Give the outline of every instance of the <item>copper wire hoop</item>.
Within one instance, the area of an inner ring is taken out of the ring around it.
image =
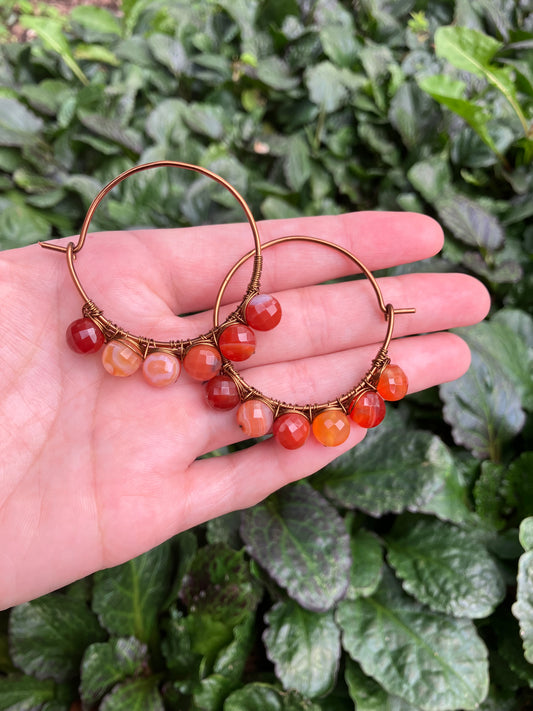
[[[260,391],[247,383],[228,360],[224,358],[221,372],[233,380],[237,388],[241,402],[252,399],[262,401],[272,410],[274,419],[286,413],[295,412],[302,414],[310,421],[320,412],[334,408],[340,409],[346,414],[350,412],[350,407],[360,394],[367,390],[376,390],[376,385],[381,373],[390,360],[387,352],[392,337],[396,315],[415,313],[416,309],[411,307],[395,309],[391,304],[386,304],[377,280],[364,264],[348,250],[341,246],[320,238],[302,235],[291,235],[272,240],[262,244],[263,250],[276,245],[291,241],[305,241],[331,248],[344,255],[354,262],[369,281],[375,294],[381,311],[383,312],[387,327],[383,343],[372,362],[371,366],[359,383],[347,392],[335,399],[324,403],[299,405],[285,402],[265,395]],[[215,330],[218,326],[221,302],[229,282],[239,268],[253,256],[253,252],[248,252],[229,271],[222,283],[215,302],[213,318]],[[244,321],[244,303],[231,315]]]
[[[144,358],[150,349],[166,350],[182,359],[186,350],[195,345],[206,343],[216,343],[218,334],[228,323],[235,322],[235,318],[232,314],[222,326],[217,325],[207,333],[190,339],[167,341],[155,340],[149,337],[137,336],[116,325],[104,316],[102,311],[89,296],[83,287],[74,265],[76,255],[83,248],[91,221],[96,210],[105,196],[115,187],[131,175],[154,168],[165,167],[175,167],[200,173],[218,183],[232,194],[243,209],[252,231],[254,243],[254,250],[248,253],[248,258],[254,257],[252,275],[242,302],[243,306],[258,292],[262,265],[261,242],[256,222],[246,201],[232,185],[219,175],[201,166],[173,160],[161,160],[135,166],[118,175],[101,190],[92,202],[87,212],[76,243],[70,242],[65,247],[51,242],[40,242],[41,247],[66,254],[68,269],[74,284],[84,303],[82,309],[83,315],[91,319],[103,331],[106,341],[117,338],[130,343]]]

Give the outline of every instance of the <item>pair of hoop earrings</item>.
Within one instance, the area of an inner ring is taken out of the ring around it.
[[[211,407],[223,411],[237,408],[237,421],[246,436],[259,437],[272,432],[277,441],[288,450],[303,446],[311,433],[324,446],[338,446],[348,438],[351,421],[364,428],[376,427],[385,417],[385,401],[400,400],[407,393],[407,377],[399,366],[391,363],[388,353],[396,315],[414,313],[414,308],[397,308],[385,303],[378,282],[360,260],[343,247],[319,238],[300,235],[285,236],[262,244],[255,220],[246,202],[234,187],[220,176],[202,167],[178,161],[164,160],[136,166],[120,174],[101,190],[89,207],[76,244],[70,242],[66,247],[51,243],[41,243],[42,247],[66,254],[67,264],[71,278],[83,301],[82,316],[67,326],[66,337],[69,347],[78,354],[92,354],[102,350],[102,366],[113,376],[128,377],[141,370],[148,385],[162,387],[176,383],[182,368],[194,379],[205,383],[206,401]],[[109,320],[84,290],[74,265],[76,256],[83,248],[94,213],[103,199],[114,187],[133,174],[157,167],[176,167],[202,174],[221,185],[233,195],[243,210],[252,231],[254,247],[231,268],[220,286],[213,311],[213,326],[208,333],[190,339],[165,341],[132,334]],[[291,241],[305,241],[331,248],[349,258],[370,282],[387,325],[384,340],[364,377],[348,392],[326,403],[297,405],[268,397],[247,383],[232,363],[245,361],[255,352],[256,340],[255,331],[267,331],[276,327],[281,319],[281,307],[276,297],[259,292],[263,249]],[[226,289],[237,269],[253,258],[252,274],[241,304],[220,324],[220,309]]]

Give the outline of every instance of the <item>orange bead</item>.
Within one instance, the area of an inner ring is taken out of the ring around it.
[[[350,414],[350,418],[357,424],[362,427],[367,429],[375,427],[381,423],[386,413],[386,407],[383,398],[377,393],[373,391],[365,391],[354,402]]]
[[[384,400],[395,401],[402,399],[408,391],[408,380],[403,370],[397,365],[393,364],[389,364],[384,369],[379,379],[377,386],[377,390]]]
[[[300,413],[296,412],[289,412],[275,419],[273,426],[273,434],[277,441],[286,449],[293,450],[301,447],[306,441],[310,432],[311,426],[308,419]]]
[[[137,371],[143,362],[142,356],[132,347],[124,341],[118,340],[111,340],[105,346],[102,353],[102,362],[106,371],[112,375],[119,377],[128,377]]]
[[[202,381],[206,381],[217,375],[221,367],[222,361],[219,351],[215,347],[208,344],[202,344],[191,347],[186,354],[183,361],[183,365],[186,371],[192,378]]]
[[[271,295],[265,294],[256,294],[248,303],[246,307],[245,314],[246,321],[253,329],[261,331],[267,331],[276,327],[280,321],[282,313],[280,304],[276,298]]]
[[[240,323],[236,323],[225,328],[220,335],[218,343],[221,352],[227,359],[238,362],[248,359],[255,351],[256,342],[254,332],[247,326]]]
[[[348,417],[340,410],[326,410],[318,414],[314,419],[312,423],[312,430],[315,437],[319,442],[325,446],[331,447],[338,446],[344,442],[349,437],[350,427]]]
[[[163,387],[175,383],[180,374],[181,368],[180,361],[173,354],[162,351],[156,351],[149,354],[145,359],[143,363],[143,375],[148,384],[154,387]]]
[[[250,437],[260,437],[270,432],[273,422],[273,412],[265,403],[259,400],[247,400],[241,404],[237,411],[237,421],[244,434]]]

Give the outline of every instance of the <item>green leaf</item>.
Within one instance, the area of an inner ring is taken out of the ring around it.
[[[0,678],[0,711],[34,711],[42,708],[42,704],[55,698],[55,684],[51,679],[43,680],[39,680],[31,676],[12,676]]]
[[[533,550],[533,517],[528,517],[521,522],[519,532],[520,542],[525,551],[529,551]]]
[[[461,331],[462,337],[466,340],[472,351],[472,361],[469,371],[460,379],[441,386],[440,393],[444,403],[443,413],[446,420],[451,426],[455,441],[471,450],[479,458],[490,457],[493,461],[499,462],[502,445],[521,431],[525,421],[525,415],[522,408],[522,400],[530,397],[532,383],[530,375],[531,357],[527,346],[519,335],[505,323],[494,319]]]
[[[525,659],[531,664],[533,664],[533,551],[529,550],[520,557],[519,562],[517,580],[517,600],[512,606],[512,613],[518,619],[523,645]],[[528,524],[529,533],[531,533],[532,524]]]
[[[80,110],[78,113],[81,123],[87,128],[96,134],[105,138],[135,153],[140,153],[143,147],[142,137],[137,130],[123,126],[121,122],[116,119],[105,116],[99,114],[95,114]]]
[[[154,33],[149,36],[147,41],[150,49],[155,58],[162,64],[168,68],[175,77],[181,74],[187,74],[190,70],[190,62],[182,43],[168,35],[158,33]]]
[[[356,37],[355,28],[344,27],[339,24],[329,24],[321,28],[319,36],[322,46],[327,57],[338,67],[351,68],[356,60],[360,48],[357,42]]]
[[[406,701],[396,696],[392,696],[373,679],[365,675],[359,665],[347,656],[345,664],[345,678],[349,691],[350,696],[356,706],[357,711],[417,711],[420,707],[415,707]]]
[[[76,59],[100,63],[104,63],[113,66],[120,66],[120,61],[114,53],[107,48],[100,45],[90,44],[77,44],[74,54]]]
[[[340,646],[340,636],[332,612],[317,613],[306,610],[293,601],[277,603],[267,614],[265,619],[267,626],[263,636],[268,658],[274,663],[276,675],[286,689],[295,689],[305,696],[312,698],[325,695],[332,689],[335,683],[341,651]]]
[[[225,701],[223,711],[320,711],[320,707],[294,691],[282,692],[275,687],[264,683],[251,683],[232,693]]]
[[[474,533],[434,519],[423,519],[413,522],[409,519],[396,525],[396,529],[387,537],[389,562],[402,582],[403,589],[432,609],[458,617],[479,618],[488,617],[505,596],[505,585],[498,568],[485,547]]]
[[[21,103],[14,98],[4,97],[0,96],[0,145],[5,146],[20,146],[29,145],[42,130],[44,125],[43,121],[28,109]]]
[[[466,86],[464,82],[453,79],[446,75],[434,75],[421,78],[418,83],[421,89],[426,92],[437,101],[464,119],[476,132],[485,143],[496,154],[500,153],[487,127],[491,116],[484,107],[465,98]]]
[[[342,520],[335,508],[305,482],[283,490],[283,495],[274,495],[262,503],[244,512],[241,533],[250,554],[302,607],[315,611],[329,610],[345,593],[348,583],[350,560],[349,539]]]
[[[32,30],[39,36],[45,46],[60,57],[82,84],[88,85],[89,81],[78,64],[75,60],[70,46],[65,33],[62,21],[44,17],[24,15],[20,18],[20,23],[24,28]]]
[[[344,71],[336,67],[328,60],[306,69],[305,78],[311,101],[320,107],[327,113],[332,113],[348,102],[348,90],[346,85]]]
[[[105,634],[98,624],[96,617],[88,608],[84,602],[59,594],[52,594],[13,608],[9,619],[11,653],[14,664],[27,674],[32,675],[39,679],[50,677],[60,682],[74,677],[78,674],[80,661],[87,646],[92,643],[103,639]]]
[[[475,709],[484,698],[488,690],[488,674],[487,651],[472,622],[464,619],[454,619],[430,610],[403,594],[391,576],[386,576],[374,596],[338,603],[337,620],[343,632],[342,643],[349,655],[360,664],[365,674],[374,678],[388,693],[402,698],[426,711],[444,711],[448,709]]]
[[[383,563],[383,553],[381,543],[374,534],[364,529],[359,529],[351,538],[352,563],[350,577],[350,583],[346,595],[347,599],[355,599],[360,596],[372,595],[377,588],[381,579]]]
[[[20,246],[33,243],[47,239],[51,233],[51,224],[42,213],[25,204],[11,204],[0,210],[0,248],[6,248]]]
[[[452,177],[449,165],[446,157],[442,155],[435,155],[415,163],[407,172],[407,177],[413,186],[430,204],[434,204],[448,194],[452,193]]]
[[[121,26],[117,17],[106,8],[86,5],[80,5],[72,8],[69,16],[71,20],[80,25],[86,29],[99,34],[121,35]]]
[[[448,227],[456,238],[467,244],[473,245],[483,250],[493,251],[502,247],[505,237],[504,231],[498,219],[487,211],[478,203],[461,195],[456,195],[452,197],[438,201],[437,206],[439,215],[444,224]]]
[[[97,572],[94,576],[93,609],[98,615],[101,622],[111,634],[127,637],[133,636],[142,642],[149,642],[156,628],[157,619],[161,605],[166,598],[171,583],[172,563],[170,544],[165,543],[126,563],[113,568]]]
[[[298,86],[299,82],[298,78],[291,75],[289,68],[286,62],[280,58],[275,56],[271,56],[262,59],[257,68],[257,75],[258,79],[268,86],[278,91],[290,91]]]
[[[96,704],[105,693],[115,684],[122,681],[128,677],[140,674],[147,665],[147,647],[133,637],[128,638],[116,638],[104,643],[95,643],[88,647],[82,659],[80,693],[83,703],[89,706]]]
[[[158,679],[155,677],[150,677],[127,682],[114,688],[103,700],[99,707],[99,711],[164,711],[164,707],[162,699],[158,689]]]
[[[304,137],[300,134],[296,134],[288,139],[287,154],[284,163],[284,171],[287,183],[292,190],[296,191],[300,191],[311,175],[310,148]]]
[[[395,411],[389,410],[384,421],[379,428],[369,431],[365,438],[357,447],[342,455],[325,469],[321,475],[326,495],[342,506],[361,510],[374,516],[405,511],[432,511],[432,499],[442,492],[449,477],[453,476],[454,462],[448,449],[438,437],[428,432],[411,429],[407,430],[400,417]]]

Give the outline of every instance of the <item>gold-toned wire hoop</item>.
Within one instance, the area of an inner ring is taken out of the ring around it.
[[[217,333],[226,325],[216,326],[207,333],[188,339],[167,341],[157,340],[148,337],[134,335],[106,318],[103,312],[89,296],[82,285],[74,264],[77,254],[84,246],[91,221],[100,203],[111,190],[127,178],[142,171],[162,167],[175,167],[200,173],[216,182],[230,192],[242,208],[252,231],[255,249],[248,254],[254,257],[252,275],[242,301],[243,306],[258,292],[262,265],[261,242],[256,222],[246,201],[232,185],[219,175],[201,166],[173,160],[160,160],[135,166],[118,175],[101,190],[92,202],[87,212],[76,243],[70,242],[65,247],[52,242],[40,242],[43,248],[66,254],[68,269],[73,282],[84,303],[82,309],[83,315],[93,321],[103,333],[106,340],[119,339],[131,345],[145,357],[149,350],[165,350],[182,359],[186,350],[195,345],[216,342]],[[235,318],[230,314],[226,323],[235,322]]]
[[[272,411],[274,419],[286,413],[301,413],[310,423],[319,413],[333,409],[339,409],[345,414],[349,414],[351,408],[359,396],[366,391],[375,390],[380,376],[386,366],[390,364],[388,349],[392,338],[396,315],[415,313],[415,308],[396,308],[391,304],[386,304],[377,280],[364,264],[353,254],[344,247],[320,238],[302,235],[288,235],[262,244],[263,250],[292,241],[302,241],[324,246],[333,249],[349,258],[361,271],[368,280],[374,292],[387,325],[383,342],[364,377],[352,388],[347,392],[332,400],[326,402],[300,405],[286,402],[268,396],[246,382],[230,361],[224,358],[221,372],[232,379],[237,388],[241,403],[250,400],[258,400],[266,404]],[[234,265],[223,280],[215,301],[213,319],[215,330],[218,326],[221,303],[228,284],[238,269],[253,256],[253,252],[248,252]],[[242,306],[236,312],[244,322]]]

